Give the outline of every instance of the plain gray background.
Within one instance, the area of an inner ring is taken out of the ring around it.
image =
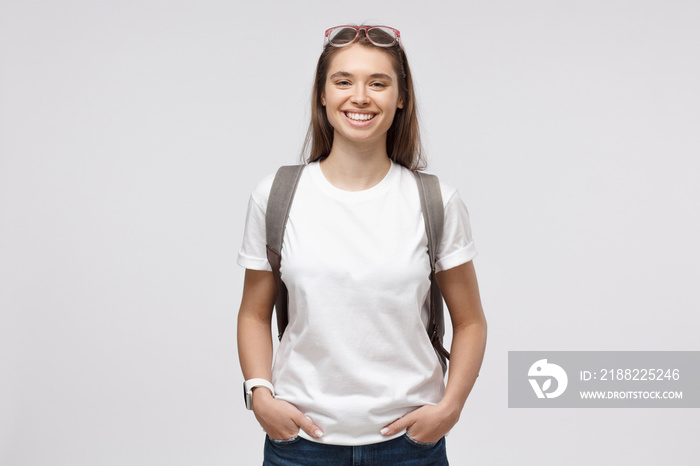
[[[470,1],[156,1],[0,0],[0,464],[4,466],[161,465],[256,465],[262,460],[263,432],[243,405],[234,331],[244,271],[235,264],[249,193],[258,181],[282,164],[296,163],[308,120],[310,87],[325,28],[343,23],[383,23],[400,29],[415,78],[431,171],[457,186],[469,209],[479,254],[475,260],[490,334],[483,369],[459,422],[447,439],[450,459],[454,465],[619,465],[696,464],[697,409],[507,409],[507,350],[698,350],[699,263],[700,5],[695,1],[594,0]]]

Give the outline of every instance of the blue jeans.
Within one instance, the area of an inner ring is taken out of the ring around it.
[[[298,436],[288,440],[280,441],[271,439],[266,435],[263,466],[448,466],[444,437],[437,442],[427,444],[418,442],[406,435],[387,441],[368,445],[354,446],[331,445],[308,441]]]

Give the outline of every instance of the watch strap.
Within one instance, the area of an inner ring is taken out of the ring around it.
[[[260,378],[255,378],[244,381],[244,392],[246,408],[249,410],[252,409],[252,392],[254,388],[259,387],[264,387],[270,390],[274,398],[275,394],[273,385],[268,381],[264,379]]]

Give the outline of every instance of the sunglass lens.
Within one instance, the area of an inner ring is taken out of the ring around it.
[[[367,30],[368,37],[374,44],[382,46],[389,46],[393,45],[396,41],[396,37],[394,32],[391,28],[378,27],[374,27]]]
[[[339,46],[347,45],[353,41],[357,33],[356,29],[344,27],[340,27],[332,30],[329,35],[329,41],[332,45]]]

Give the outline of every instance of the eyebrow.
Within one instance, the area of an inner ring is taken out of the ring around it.
[[[350,78],[354,75],[346,71],[338,71],[330,76],[328,79],[334,79],[342,77]],[[384,79],[390,81],[394,80],[388,75],[384,73],[372,73],[369,77],[373,79]]]

